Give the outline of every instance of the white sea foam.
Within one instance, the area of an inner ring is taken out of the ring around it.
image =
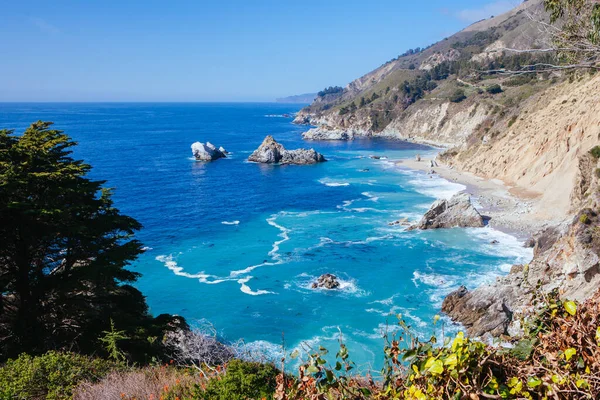
[[[350,183],[348,182],[336,182],[326,178],[322,179],[321,178],[318,182],[326,186],[331,187],[345,187],[350,185]]]
[[[513,236],[489,227],[484,228],[470,228],[466,229],[467,234],[474,238],[481,243],[479,250],[484,253],[495,256],[500,255],[514,258],[516,263],[522,263],[522,264],[530,262],[533,257],[533,249],[529,248],[525,248],[520,240]],[[494,241],[499,242],[494,244]]]
[[[141,251],[145,252],[153,250],[153,248],[148,246],[145,246],[141,248]]]
[[[455,283],[454,277],[453,277],[432,272],[428,273],[421,272],[417,270],[413,272],[413,277],[412,281],[418,289],[419,284],[424,284],[430,286],[441,288],[445,288],[452,287]]]
[[[372,194],[373,193],[367,192],[363,192],[362,195],[366,197],[371,201],[376,202],[379,200],[379,197]]]
[[[258,290],[254,291],[246,284],[254,277],[250,276],[249,276],[242,279],[239,279],[237,282],[241,285],[240,289],[243,293],[254,296],[261,295],[269,294],[273,294],[275,293],[270,291],[264,290]]]
[[[240,221],[238,220],[234,220],[236,221],[222,221],[221,224],[226,225],[239,225]]]
[[[223,278],[201,272],[195,274],[191,274],[184,271],[183,267],[179,266],[176,261],[174,261],[172,255],[158,255],[155,259],[160,262],[164,263],[167,268],[172,271],[175,275],[192,279],[198,279],[200,283],[212,284],[216,284],[231,280],[227,278]]]
[[[284,354],[282,346],[263,340],[258,340],[253,342],[243,343],[236,348],[236,352],[238,357],[246,361],[249,361],[265,363],[278,363],[283,358]]]
[[[281,244],[289,240],[290,239],[289,234],[290,230],[287,228],[276,223],[276,220],[279,215],[284,215],[283,211],[282,213],[277,214],[273,215],[266,220],[268,224],[280,230],[280,234],[278,235],[281,239],[273,243],[271,251],[267,254],[272,258],[273,262],[265,262],[255,265],[253,265],[241,270],[235,270],[230,272],[230,277],[234,278],[249,273],[254,270],[260,267],[267,266],[272,266],[284,263],[282,256],[278,253]]]

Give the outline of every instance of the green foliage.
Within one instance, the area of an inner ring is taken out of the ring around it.
[[[197,398],[204,400],[237,400],[260,399],[265,398],[272,399],[276,386],[276,378],[279,373],[277,369],[272,365],[238,360],[233,360],[227,366],[225,375],[214,378],[210,380],[205,389],[198,388],[196,394]]]
[[[466,99],[466,96],[464,90],[460,89],[457,89],[449,98],[450,101],[456,103],[462,102],[462,101]]]
[[[0,369],[0,399],[7,399],[24,400],[41,398],[52,399],[70,399],[74,388],[81,382],[86,381],[96,382],[110,372],[124,369],[124,365],[100,359],[68,353],[49,352],[41,356],[35,357],[24,354],[13,360],[8,360]]]
[[[513,116],[512,116],[507,125],[508,125],[509,128],[512,127],[513,124],[517,121],[518,117],[515,115]]]
[[[318,91],[318,96],[321,97],[332,94],[338,94],[342,93],[344,89],[342,87],[336,86],[335,87],[331,86],[319,92]]]
[[[124,361],[125,357],[124,353],[120,351],[118,346],[118,342],[125,339],[128,339],[124,331],[116,331],[115,329],[114,322],[111,318],[110,323],[110,331],[104,331],[100,341],[104,343],[104,345],[109,357],[110,358],[116,361]]]
[[[492,94],[497,94],[502,92],[503,91],[500,85],[498,84],[494,84],[486,87],[486,92]]]
[[[113,204],[111,190],[101,187],[105,183],[87,178],[91,166],[71,157],[71,148],[77,144],[61,131],[51,129],[52,122],[33,123],[20,137],[9,130],[0,130],[0,247],[0,286],[2,290],[0,317],[0,360],[25,352],[39,354],[52,349],[73,349],[90,354],[98,352],[98,338],[109,326],[111,319],[132,338],[124,346],[134,360],[149,361],[161,345],[148,343],[147,336],[158,336],[173,320],[169,318],[152,319],[147,312],[147,306],[141,293],[131,285],[140,275],[125,268],[141,253],[141,244],[133,236],[142,226],[134,219],[121,214]]]
[[[595,146],[589,151],[592,156],[596,159],[599,159],[600,157],[600,146]]]

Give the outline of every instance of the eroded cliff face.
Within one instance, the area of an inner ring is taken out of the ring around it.
[[[502,119],[497,119],[493,128],[487,133],[483,130],[473,131],[470,137],[443,157],[446,162],[457,168],[491,179],[500,179],[522,194],[539,198],[533,211],[544,219],[557,221],[557,217],[564,216],[581,207],[581,193],[576,192],[577,183],[589,178],[581,175],[580,162],[587,162],[585,156],[591,148],[600,143],[600,75],[593,78],[583,76],[580,82],[572,83],[565,82],[551,87],[533,96]]]
[[[372,130],[373,121],[370,115],[357,113],[347,116],[342,116],[336,113],[331,113],[317,116],[299,112],[295,122],[302,122],[317,126],[304,133],[303,137],[308,140],[350,140],[362,137],[383,137],[411,141],[445,147],[461,145],[472,135],[475,130],[487,117],[490,111],[490,105],[472,100],[459,104],[435,100],[431,101],[422,101],[410,107],[381,131]]]

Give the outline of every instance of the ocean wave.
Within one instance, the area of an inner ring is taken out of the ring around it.
[[[276,220],[278,216],[285,214],[282,212],[271,216],[271,217],[266,220],[268,224],[280,230],[280,232],[278,235],[281,239],[273,243],[271,251],[267,254],[272,258],[273,262],[264,262],[259,264],[253,265],[241,270],[235,270],[230,272],[230,277],[237,277],[249,273],[254,270],[260,267],[267,266],[271,266],[278,265],[284,263],[283,257],[278,253],[281,244],[289,240],[290,239],[289,234],[290,230],[282,225],[277,224]]]
[[[366,197],[371,201],[376,202],[378,201],[380,197],[374,195],[369,192],[363,192],[362,195]]]
[[[453,195],[466,189],[467,187],[461,184],[449,181],[437,175],[430,175],[425,173],[425,172],[412,170],[395,166],[395,171],[407,177],[407,183],[417,192],[436,199],[450,199]]]
[[[446,288],[454,286],[456,283],[454,277],[447,275],[440,274],[432,272],[426,273],[415,270],[413,272],[413,276],[412,281],[418,289],[420,283],[422,284],[439,288]]]
[[[530,262],[533,257],[533,249],[524,247],[522,242],[514,236],[489,227],[483,228],[467,228],[466,233],[480,243],[479,251],[485,254],[496,256],[510,257],[515,259],[515,264],[524,264]]]
[[[243,293],[254,296],[269,294],[274,294],[276,293],[270,291],[264,290],[258,290],[254,291],[246,284],[254,277],[250,276],[249,276],[242,279],[239,279],[237,282],[241,285],[240,289]]]
[[[153,248],[148,246],[145,246],[141,248],[141,251],[145,252],[153,250]]]
[[[259,340],[246,343],[242,343],[236,347],[236,352],[238,357],[246,361],[266,363],[279,363],[284,356],[284,350],[282,346],[263,340]]]
[[[218,276],[207,274],[203,272],[192,274],[185,272],[183,267],[179,266],[175,260],[174,260],[172,255],[158,255],[155,259],[163,264],[176,275],[179,276],[192,279],[198,279],[200,283],[213,284],[217,284],[230,280],[232,279],[218,277]]]
[[[236,221],[222,221],[221,224],[226,225],[239,225],[240,221],[238,220],[234,220]]]
[[[320,179],[318,182],[326,186],[331,187],[343,187],[350,186],[350,183],[348,182],[338,182],[332,181],[328,179]]]

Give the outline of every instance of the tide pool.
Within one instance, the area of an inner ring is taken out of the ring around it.
[[[427,339],[434,329],[432,318],[439,313],[444,296],[461,285],[474,288],[506,273],[512,264],[528,262],[533,254],[513,237],[488,228],[405,232],[403,227],[387,224],[404,217],[416,222],[436,198],[451,196],[465,187],[439,178],[396,167],[392,160],[435,153],[435,149],[399,141],[303,142],[300,135],[307,127],[292,125],[288,116],[300,108],[294,105],[260,104],[127,104],[0,104],[0,128],[13,128],[20,132],[36,119],[50,120],[80,143],[74,155],[93,165],[93,178],[107,180],[107,186],[114,187],[116,206],[145,225],[138,236],[148,250],[130,267],[144,274],[136,286],[146,295],[153,314],[168,313],[184,315],[192,325],[209,321],[226,341],[244,340],[247,346],[278,356],[284,336],[287,351],[321,345],[336,353],[340,331],[353,359],[362,371],[382,367],[383,332],[393,330],[399,313],[417,334]],[[330,161],[315,166],[272,166],[253,164],[245,160],[269,133],[289,149],[312,146]],[[231,157],[206,164],[192,160],[190,146],[195,141],[209,141],[232,152]],[[333,273],[342,279],[340,290],[311,290],[311,282],[323,273]],[[443,321],[445,333],[459,329],[444,318],[434,328],[438,329]]]

